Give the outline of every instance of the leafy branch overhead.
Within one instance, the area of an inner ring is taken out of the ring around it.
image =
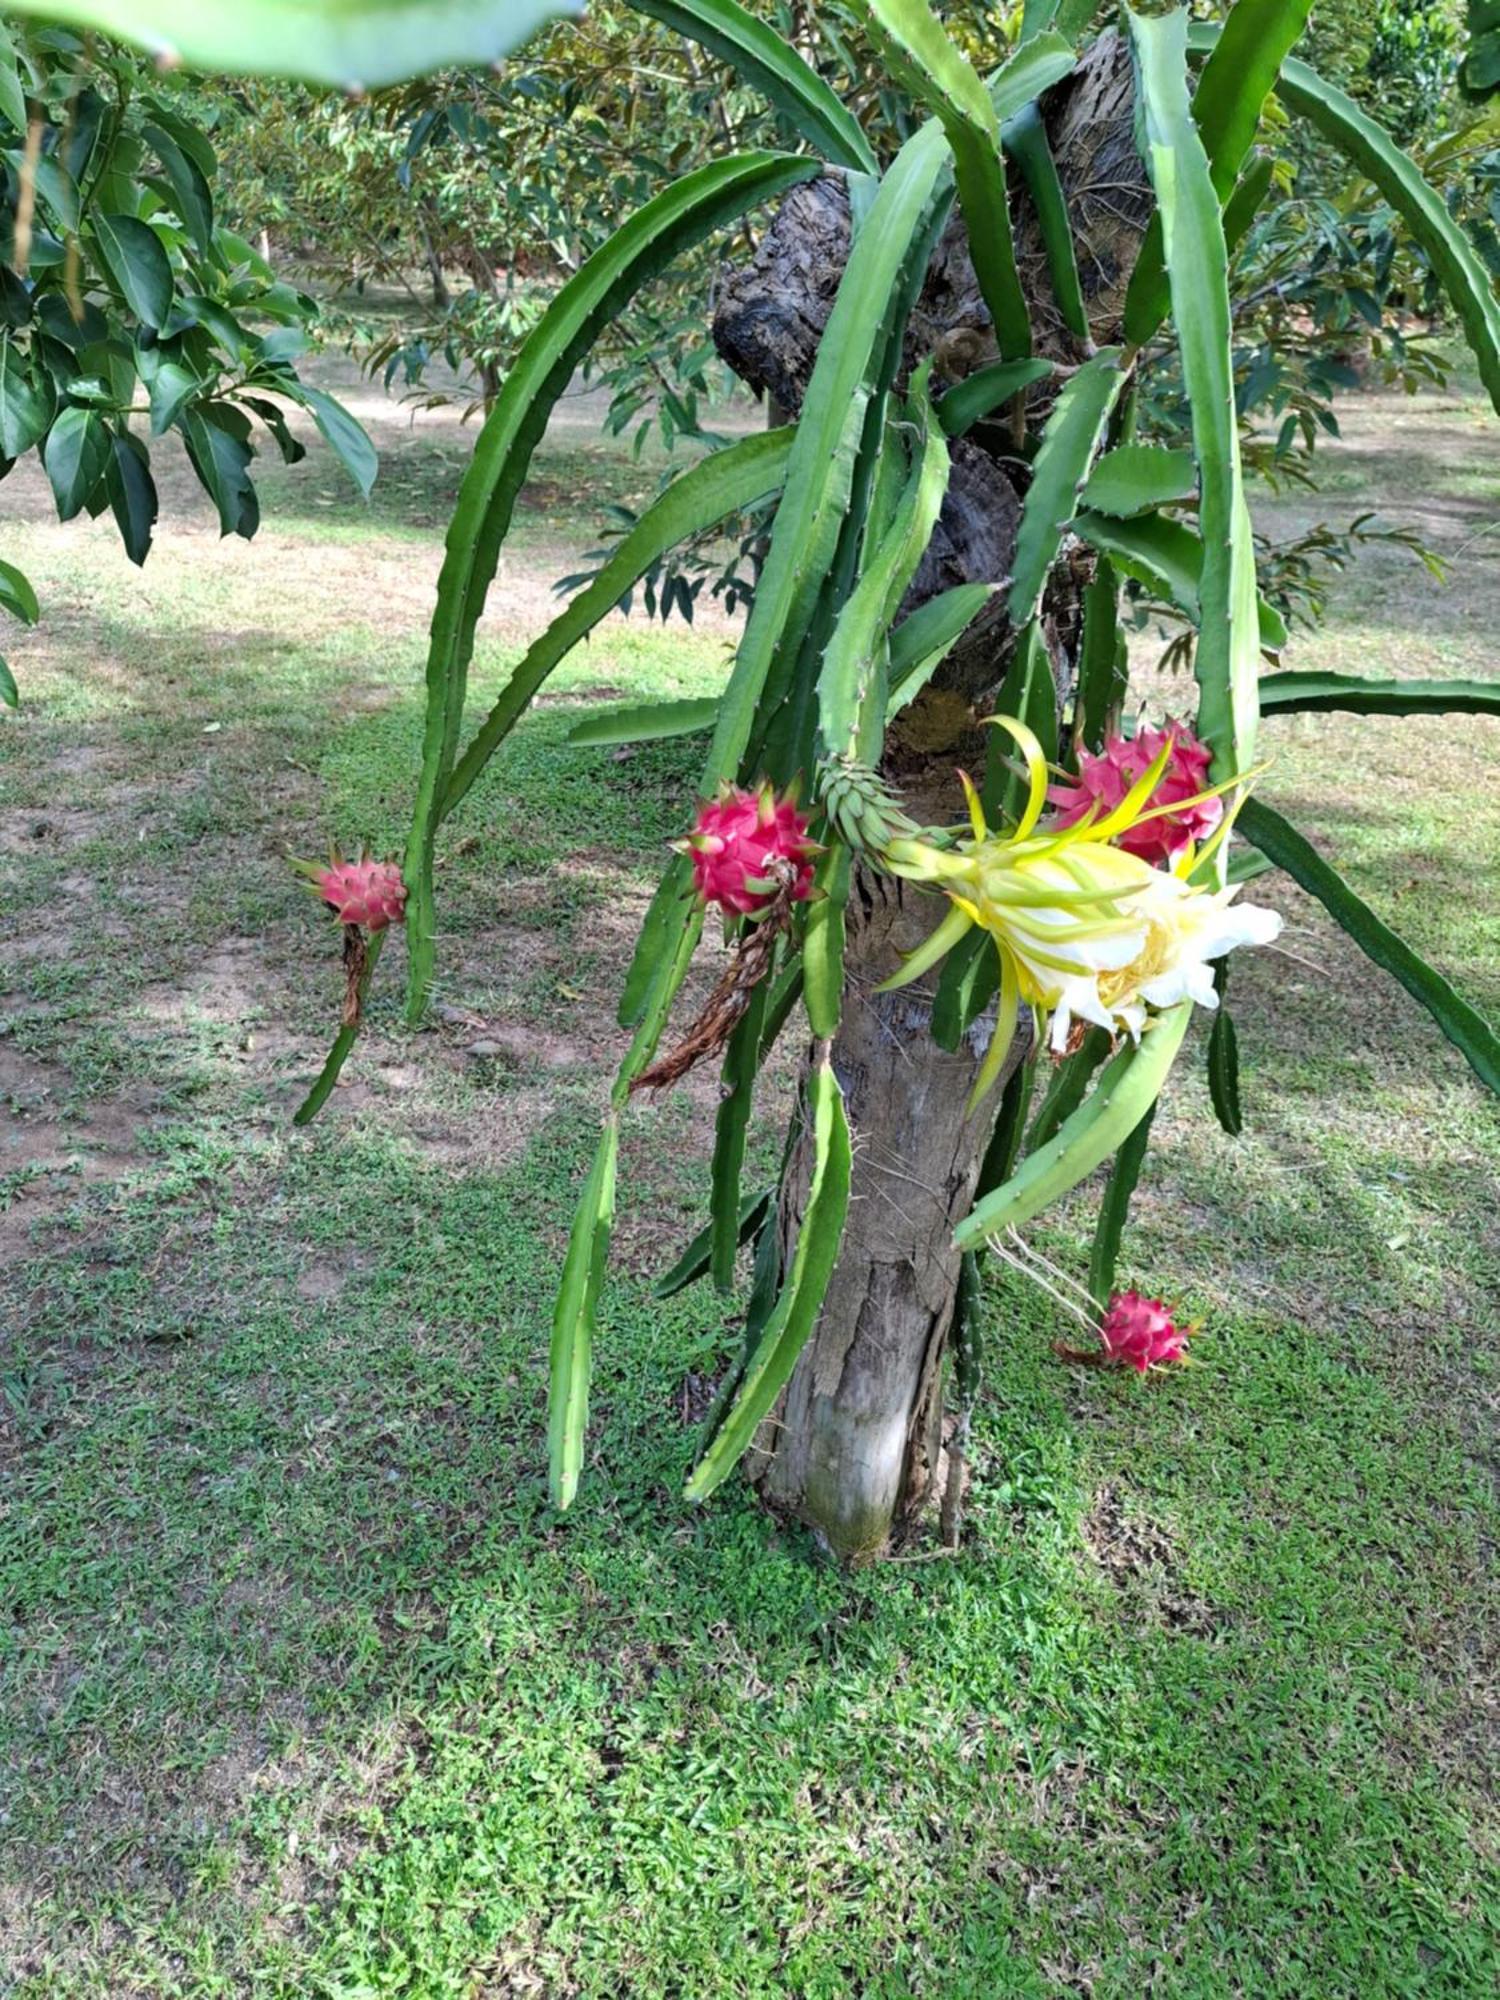
[[[0,449],[4,470],[33,450],[42,460],[61,520],[111,510],[129,559],[144,564],[159,513],[150,455],[154,441],[174,432],[217,511],[223,534],[254,535],[260,510],[252,475],[258,429],[290,464],[306,455],[288,423],[288,408],[304,408],[363,494],[377,475],[375,454],[362,428],[334,398],[299,379],[295,363],[308,349],[315,302],[278,278],[258,250],[215,219],[215,151],[180,91],[145,72],[129,54],[83,45],[64,32],[39,32],[0,44],[0,144],[5,145],[8,264],[0,270]],[[35,600],[8,595],[3,602],[16,616],[35,618]],[[15,681],[6,668],[0,694],[15,699]]]

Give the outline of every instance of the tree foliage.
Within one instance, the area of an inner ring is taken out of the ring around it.
[[[45,468],[61,520],[111,511],[130,560],[145,562],[159,511],[150,455],[155,441],[175,433],[217,510],[222,532],[251,536],[260,520],[252,469],[262,432],[291,463],[306,451],[288,425],[288,406],[305,408],[363,492],[375,477],[375,456],[361,428],[333,398],[301,381],[294,363],[307,349],[315,305],[217,217],[215,152],[186,91],[157,76],[135,54],[53,28],[0,39],[0,128],[5,160],[4,265],[0,269],[0,477],[33,450]],[[12,580],[2,600],[14,616],[36,617],[35,595]],[[15,683],[6,668],[0,691],[15,699]]]

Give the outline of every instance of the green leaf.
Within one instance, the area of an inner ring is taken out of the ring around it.
[[[1147,444],[1131,443],[1116,447],[1101,458],[1086,482],[1080,504],[1101,513],[1122,518],[1138,515],[1167,504],[1192,498],[1197,492],[1197,470],[1191,452]]]
[[[563,1275],[554,1309],[550,1362],[549,1426],[551,1499],[555,1507],[564,1512],[574,1501],[581,1472],[598,1304],[606,1268],[614,1215],[619,1133],[618,1121],[612,1114],[605,1122],[599,1146],[574,1219]]]
[[[1283,63],[1275,92],[1289,110],[1306,119],[1365,175],[1401,217],[1426,254],[1462,326],[1492,403],[1500,411],[1500,307],[1490,275],[1460,224],[1452,217],[1441,195],[1424,178],[1396,142],[1350,98],[1301,61],[1289,58]],[[1189,45],[1197,52],[1213,50],[1219,31],[1207,24],[1193,28]]]
[[[1273,182],[1276,164],[1274,156],[1269,153],[1258,153],[1241,176],[1224,208],[1224,225],[1227,250],[1232,258],[1250,228]]]
[[[1070,1118],[1083,1101],[1093,1076],[1111,1050],[1113,1037],[1105,1030],[1091,1025],[1077,1049],[1064,1057],[1053,1070],[1048,1087],[1027,1140],[1028,1148],[1033,1151],[1049,1142],[1066,1119]]]
[[[902,621],[891,634],[888,676],[889,695],[888,718],[909,702],[931,676],[995,594],[998,584],[968,584],[955,586],[930,599]]]
[[[64,237],[76,234],[81,220],[78,189],[72,178],[53,154],[43,153],[33,164],[34,184],[40,203],[49,212],[59,231]],[[18,150],[8,156],[18,173],[21,169],[23,154]],[[33,259],[34,263],[37,240],[33,237]]]
[[[1027,1156],[1017,1172],[993,1193],[980,1200],[953,1233],[957,1248],[976,1251],[989,1238],[1022,1226],[1075,1187],[1123,1144],[1159,1095],[1186,1031],[1193,1004],[1185,1001],[1150,1022],[1138,1045],[1126,1045],[1105,1068],[1094,1090],[1048,1143]]]
[[[692,1239],[674,1265],[653,1287],[653,1296],[662,1302],[670,1299],[708,1274],[710,1267],[714,1228],[712,1221]],[[741,1247],[760,1234],[778,1190],[773,1184],[758,1193],[747,1197],[740,1203],[737,1247]]]
[[[365,430],[334,397],[301,381],[293,393],[312,415],[319,431],[338,457],[363,497],[368,498],[378,473],[378,455]]]
[[[1270,674],[1259,681],[1262,716],[1301,712],[1342,712],[1373,715],[1402,716],[1455,713],[1500,714],[1500,681],[1375,679],[1307,669]]]
[[[764,979],[753,991],[726,1049],[722,1070],[711,1167],[711,1267],[715,1288],[722,1296],[732,1293],[740,1234],[741,1181],[761,1051],[761,1040],[770,989]]]
[[[953,154],[960,201],[966,219],[971,253],[982,296],[992,318],[1002,360],[1014,360],[1030,355],[1031,337],[1027,304],[1015,263],[1001,145],[1000,122],[985,84],[924,0],[865,0],[864,8],[878,46],[897,76],[920,102],[939,117]]]
[[[650,741],[706,732],[713,727],[719,707],[719,697],[703,697],[614,708],[576,723],[566,738],[572,746],[595,747]]]
[[[1079,493],[1126,377],[1119,366],[1120,349],[1104,349],[1078,369],[1066,383],[1049,414],[1034,464],[1032,482],[1026,494],[1012,567],[1009,613],[1012,625],[1018,629],[1028,624],[1038,612],[1050,570],[1077,507]]]
[[[900,335],[904,273],[910,263],[925,264],[927,246],[943,211],[946,150],[941,127],[932,122],[908,140],[884,176],[865,226],[857,233],[808,385],[795,433],[769,550],[729,682],[703,778],[705,792],[736,771],[746,753],[774,665],[789,682],[809,627],[826,603],[830,574],[853,491],[855,459],[868,407]]]
[[[214,228],[212,191],[201,166],[161,124],[147,122],[142,129],[142,137],[155,153],[165,173],[177,211],[185,228],[200,252],[206,255],[212,249]]]
[[[13,460],[19,458],[44,436],[51,421],[55,405],[50,384],[44,375],[40,385],[28,372],[26,358],[7,336],[0,336],[0,457]]]
[[[153,228],[133,215],[94,215],[91,226],[105,268],[133,315],[152,330],[159,330],[171,311],[173,296],[172,272],[168,256]]]
[[[193,468],[218,510],[222,535],[234,533],[251,539],[258,524],[258,505],[248,472],[254,454],[228,421],[237,414],[223,405],[210,405],[200,410],[187,410],[179,422]]]
[[[98,30],[141,47],[164,65],[181,63],[203,72],[281,76],[347,90],[373,89],[455,65],[492,65],[550,20],[582,13],[581,0],[232,0],[232,4],[203,4],[203,0],[13,0],[8,10]]]
[[[1002,128],[1045,91],[1070,73],[1075,66],[1074,35],[1065,29],[1060,32],[1040,33],[1016,50],[1001,67],[986,79],[986,88],[997,120]]]
[[[851,853],[843,841],[832,837],[816,871],[814,900],[808,914],[803,944],[803,994],[810,1031],[820,1041],[830,1041],[837,1031],[841,1017],[845,975],[846,913],[851,875]]]
[[[1198,733],[1214,749],[1213,777],[1221,781],[1248,769],[1253,761],[1258,713],[1256,691],[1259,647],[1253,538],[1244,493],[1236,419],[1227,256],[1220,199],[1191,109],[1186,61],[1187,15],[1180,10],[1147,19],[1125,11],[1138,60],[1142,148],[1156,192],[1180,358],[1191,417],[1193,450],[1199,473],[1199,518],[1202,541],[1199,635],[1194,664],[1199,690]]]
[[[944,958],[932,1001],[931,1032],[939,1047],[956,1054],[964,1036],[996,995],[1000,981],[1000,965],[993,941],[982,929],[975,925]]]
[[[738,1462],[790,1376],[797,1359],[813,1329],[836,1264],[848,1210],[853,1154],[842,1094],[831,1067],[825,1062],[814,1070],[807,1087],[814,1156],[810,1186],[788,1277],[747,1367],[734,1402],[687,1483],[686,1498],[697,1503],[707,1499]]]
[[[159,365],[149,387],[150,425],[152,436],[159,436],[172,426],[187,403],[206,387],[191,370],[176,361],[166,360]]]
[[[21,81],[15,49],[8,27],[0,20],[0,113],[18,134],[25,135],[28,125],[24,88]]]
[[[1192,117],[1205,146],[1213,189],[1221,205],[1229,201],[1256,134],[1264,107],[1284,57],[1301,37],[1311,8],[1311,0],[1234,0],[1217,47],[1203,69],[1192,99]],[[1153,217],[1135,264],[1125,300],[1125,334],[1132,345],[1144,345],[1157,330],[1169,306],[1160,217]]]
[[[1202,540],[1179,520],[1151,514],[1122,520],[1080,510],[1072,524],[1074,532],[1112,560],[1118,569],[1177,606],[1194,625],[1201,625],[1202,611],[1200,592],[1204,556]],[[1258,645],[1274,651],[1286,644],[1287,632],[1280,614],[1264,598],[1257,601]]]
[[[1461,88],[1465,97],[1476,102],[1484,102],[1500,88],[1500,0],[1468,0],[1467,17],[1469,44],[1460,75]]]
[[[429,647],[423,764],[404,868],[408,890],[409,1018],[420,1018],[432,975],[435,931],[431,846],[454,768],[476,628],[528,466],[555,404],[603,326],[615,319],[634,294],[685,249],[711,235],[717,228],[816,172],[816,163],[755,153],[711,164],[669,186],[615,232],[558,293],[523,346],[479,435],[450,525]]]
[[[20,704],[19,691],[12,671],[4,658],[0,656],[0,700],[13,708],[18,708]]]
[[[1032,619],[1017,639],[1005,676],[995,700],[995,712],[1016,718],[1033,731],[1049,763],[1056,762],[1058,751],[1058,704],[1053,662],[1038,620]],[[987,765],[981,793],[987,818],[1014,822],[1019,818],[1029,786],[1009,757],[1010,738],[999,728],[988,730]]]
[[[884,719],[885,702],[881,686],[885,636],[936,527],[949,480],[950,460],[945,439],[926,398],[925,377],[919,377],[911,399],[913,420],[921,425],[911,469],[892,520],[842,608],[824,654],[818,680],[819,722],[822,749],[825,756],[858,755],[866,748],[860,737],[868,728],[871,697],[879,696],[880,722]],[[887,433],[889,447],[900,450],[901,426]]]
[[[1093,576],[1083,593],[1083,633],[1079,661],[1073,747],[1099,751],[1128,689],[1128,650],[1118,616],[1119,579],[1109,557],[1101,555]]]
[[[217,157],[211,143],[200,127],[182,116],[162,96],[151,96],[146,100],[154,125],[172,139],[178,147],[198,168],[206,184],[212,186],[218,171]]]
[[[8,562],[0,561],[0,607],[27,625],[36,625],[40,616],[40,608],[34,588],[23,572]]]
[[[1040,1061],[1040,1052],[1034,1049],[1011,1072],[1003,1091],[995,1124],[982,1159],[975,1189],[975,1202],[1003,1187],[1014,1173],[1025,1131]]]
[[[1222,999],[1225,990],[1227,961],[1221,960],[1216,970],[1215,980],[1221,999],[1210,1034],[1207,1054],[1207,1076],[1211,1101],[1221,1127],[1231,1138],[1240,1136],[1243,1129],[1243,1117],[1240,1097],[1238,1039],[1233,1019]]]
[[[450,816],[556,665],[616,607],[623,596],[669,548],[779,490],[785,478],[793,433],[788,427],[752,435],[703,459],[671,483],[620,542],[607,565],[527,650],[457,765],[442,802],[440,820]],[[649,710],[637,707],[586,719],[575,726],[570,741],[596,743],[637,739],[604,732]],[[665,709],[708,708],[711,725],[721,698],[652,706],[659,717]]]
[[[660,948],[651,960],[648,978],[630,1046],[618,1069],[612,1095],[616,1107],[628,1102],[633,1081],[651,1061],[677,995],[687,975],[704,924],[705,908],[700,898],[683,891],[691,882],[691,870],[684,856],[676,856],[666,879],[669,883],[676,877],[680,887],[660,929]]]
[[[1011,402],[1026,388],[1052,374],[1052,363],[1039,357],[1021,361],[997,363],[976,371],[944,392],[936,404],[939,420],[950,439],[961,436],[996,410]]]
[[[856,118],[794,48],[780,34],[732,0],[635,0],[636,8],[700,44],[732,68],[743,82],[764,95],[823,157],[856,173],[878,174],[878,163]]]
[[[157,492],[150,473],[147,453],[139,441],[127,434],[115,433],[111,439],[111,455],[107,476],[111,506],[128,558],[139,567],[143,565],[150,550],[153,530],[158,516]]]
[[[1157,1106],[1152,1104],[1116,1152],[1097,1218],[1090,1259],[1089,1293],[1102,1312],[1107,1306],[1114,1287],[1119,1252],[1131,1202],[1144,1162]]]
[[[1032,104],[1007,123],[1001,135],[1004,149],[1017,165],[1031,197],[1047,261],[1050,283],[1064,324],[1079,340],[1087,340],[1090,334],[1075,253],[1073,228],[1064,192],[1038,105]]]
[[[1424,1008],[1489,1089],[1500,1095],[1500,1036],[1431,965],[1404,943],[1368,906],[1308,840],[1263,801],[1252,797],[1243,805],[1236,825],[1245,838],[1322,905],[1369,959],[1393,975]]]
[[[47,435],[41,456],[53,489],[60,520],[71,520],[86,506],[105,472],[109,456],[109,434],[96,412],[76,406],[63,408]]]

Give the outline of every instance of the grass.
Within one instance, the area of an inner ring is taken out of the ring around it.
[[[996,1276],[969,1539],[959,1557],[835,1574],[732,1484],[701,1513],[677,1499],[693,1447],[683,1383],[715,1371],[735,1328],[702,1290],[658,1307],[648,1283],[701,1218],[711,1086],[632,1118],[583,1499],[565,1521],[545,1501],[543,1392],[550,1290],[618,1038],[609,1013],[634,921],[695,777],[691,744],[614,759],[565,744],[581,700],[713,688],[730,631],[613,623],[573,662],[452,829],[443,860],[443,1021],[410,1035],[385,983],[349,1083],[311,1134],[287,1122],[332,1026],[336,946],[283,862],[337,835],[396,845],[412,787],[423,628],[458,437],[386,423],[393,501],[359,510],[316,462],[271,479],[262,537],[222,547],[186,487],[169,488],[162,544],[139,579],[97,526],[58,530],[26,486],[7,550],[41,586],[48,622],[14,657],[28,703],[0,732],[0,1580],[1,1989],[28,2000],[99,1996],[840,1996],[1479,1996],[1495,1988],[1493,1822],[1486,1799],[1487,1465],[1500,1265],[1494,1108],[1423,1019],[1283,883],[1290,956],[1257,954],[1234,977],[1251,1128],[1231,1147],[1212,1124],[1197,1039],[1170,1092],[1129,1245],[1132,1275],[1202,1316],[1204,1367],[1146,1385],[1066,1370],[1050,1352],[1065,1326],[1045,1293]],[[1281,722],[1266,795],[1314,831],[1374,903],[1492,1014],[1500,1010],[1498,724]],[[1453,400],[1356,406],[1334,465],[1348,511],[1389,495],[1460,560],[1446,594],[1389,550],[1368,551],[1296,665],[1484,675],[1500,607],[1500,547],[1480,540],[1500,446]],[[548,609],[547,583],[595,538],[587,500],[645,477],[566,434],[553,442],[478,657],[476,702]],[[1046,1254],[1077,1271],[1091,1218],[1087,1191],[1034,1233]]]

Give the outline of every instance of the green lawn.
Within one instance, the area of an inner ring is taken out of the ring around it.
[[[1496,1988],[1489,1493],[1500,1291],[1500,1128],[1491,1103],[1419,1013],[1282,880],[1257,885],[1289,918],[1284,952],[1249,954],[1234,976],[1250,1129],[1230,1145],[1211,1119],[1198,1032],[1165,1104],[1128,1251],[1131,1276],[1203,1318],[1202,1367],[1147,1383],[1067,1370],[1050,1351],[1067,1327],[1043,1292],[997,1277],[969,1536],[960,1555],[838,1575],[731,1484],[706,1511],[683,1508],[686,1378],[714,1372],[736,1332],[704,1290],[657,1307],[649,1283],[702,1218],[711,1081],[633,1115],[583,1496],[565,1520],[546,1504],[543,1395],[551,1286],[619,1037],[611,1011],[633,924],[693,789],[692,743],[617,758],[565,745],[583,699],[714,688],[733,631],[612,621],[573,664],[450,829],[442,866],[444,1018],[420,1035],[399,1026],[399,948],[348,1082],[310,1134],[288,1124],[337,1013],[337,935],[284,862],[339,838],[396,847],[413,781],[425,617],[464,436],[386,417],[387,498],[362,510],[320,457],[266,479],[266,531],[228,544],[181,481],[145,575],[129,570],[106,525],[57,528],[35,483],[8,480],[6,549],[42,590],[47,622],[10,651],[27,705],[0,725],[0,1991],[35,2000],[89,1996],[738,1997],[1486,1996]],[[1500,723],[1310,718],[1270,725],[1266,798],[1292,813],[1477,1005],[1500,1014]],[[1446,593],[1395,551],[1366,553],[1291,664],[1448,675],[1492,673],[1500,609],[1500,434],[1454,397],[1352,408],[1325,512],[1340,519],[1377,502],[1458,558]],[[549,610],[549,583],[595,541],[598,498],[640,498],[656,477],[594,443],[581,418],[547,446],[477,660],[476,702]],[[1033,1232],[1048,1256],[1078,1271],[1091,1221],[1090,1190]],[[1320,511],[1304,497],[1264,514],[1284,527]]]

